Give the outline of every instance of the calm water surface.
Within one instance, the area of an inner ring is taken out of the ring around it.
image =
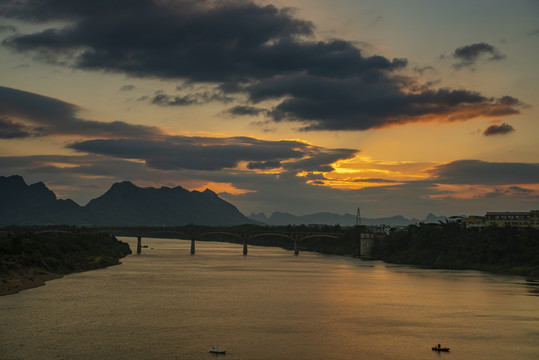
[[[126,257],[122,265],[85,273],[74,274],[49,282],[45,286],[0,298],[0,360],[52,359],[230,359],[475,359],[539,359],[539,288],[525,283],[523,278],[468,271],[428,270],[349,258],[303,252],[297,257],[282,249],[250,246],[248,256],[242,256],[242,245],[197,242],[197,254],[189,255],[190,241],[145,239],[148,249],[143,249],[143,254]],[[438,343],[451,348],[451,353],[436,354],[429,348]],[[215,344],[227,350],[226,356],[211,355],[208,351]],[[135,248],[136,239],[122,238]]]

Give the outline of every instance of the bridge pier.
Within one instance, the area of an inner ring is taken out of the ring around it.
[[[248,251],[248,247],[247,242],[246,240],[243,240],[243,254],[244,256],[247,255]]]
[[[195,254],[195,239],[193,239],[195,238],[191,239],[191,248],[190,252],[192,256],[193,255]]]
[[[139,234],[137,237],[137,254],[141,254],[141,249],[142,247],[141,242],[141,238],[142,238]]]
[[[361,234],[360,247],[360,257],[365,258],[371,258],[371,252],[372,248],[378,240],[376,236],[372,234],[367,233],[363,233]]]
[[[299,255],[299,251],[298,240],[296,240],[298,239],[294,240],[294,255],[297,256]]]

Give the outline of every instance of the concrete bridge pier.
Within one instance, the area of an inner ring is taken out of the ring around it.
[[[247,255],[248,251],[248,247],[247,242],[246,240],[243,240],[243,254],[244,256]]]
[[[297,256],[299,255],[299,250],[298,241],[296,238],[294,241],[294,255]]]
[[[141,254],[141,247],[142,249],[141,241],[141,237],[139,234],[137,237],[137,254]]]
[[[365,258],[371,258],[371,253],[372,247],[376,244],[374,243],[379,240],[377,238],[375,235],[366,233],[362,233],[361,236],[360,257]]]
[[[193,239],[195,238],[191,239],[191,248],[190,252],[192,256],[193,255],[195,254],[195,239]]]

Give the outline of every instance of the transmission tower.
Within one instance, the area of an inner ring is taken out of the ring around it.
[[[360,213],[360,209],[358,206],[357,210],[356,221],[356,226],[359,225],[361,225],[361,218]]]

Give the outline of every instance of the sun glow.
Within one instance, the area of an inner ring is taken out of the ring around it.
[[[256,192],[255,190],[241,189],[237,188],[230,183],[209,182],[192,190],[199,191],[201,192],[207,189],[209,189],[216,193],[227,193],[233,195],[241,195],[249,193]]]
[[[383,187],[399,185],[403,184],[408,181],[415,181],[428,179],[432,176],[426,171],[436,164],[435,163],[425,162],[413,162],[373,160],[370,156],[361,155],[350,159],[340,160],[330,165],[335,169],[332,171],[319,174],[318,179],[307,181],[310,185],[325,186],[341,189],[354,190],[370,187]],[[307,177],[313,173],[301,172],[296,175],[302,177]]]

